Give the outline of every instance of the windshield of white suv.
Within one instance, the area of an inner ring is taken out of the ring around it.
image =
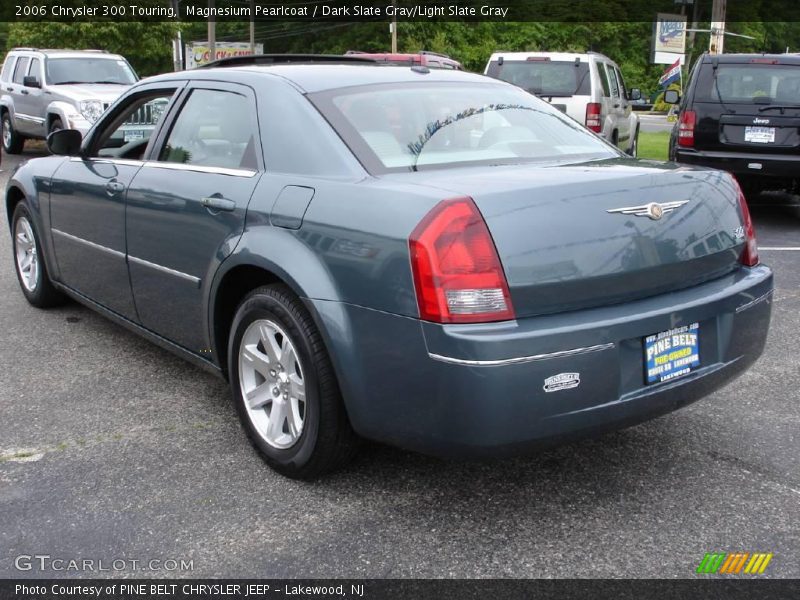
[[[487,71],[488,76],[513,84],[529,92],[540,96],[551,97],[566,97],[576,95],[590,95],[589,65],[585,62],[565,61],[554,61],[544,57],[534,57],[527,60],[504,60],[502,64],[498,61],[491,61]]]
[[[618,156],[608,145],[547,103],[514,87],[504,85],[431,82],[431,83],[375,85],[335,90],[310,96],[313,101],[368,170],[382,172],[436,168],[469,164],[510,164],[549,161],[576,161],[613,158]]]
[[[53,85],[76,84],[107,84],[130,85],[137,81],[137,77],[126,61],[120,59],[92,57],[73,57],[69,58],[49,58],[46,62],[46,79],[48,84]]]

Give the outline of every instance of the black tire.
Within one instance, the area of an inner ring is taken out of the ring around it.
[[[63,123],[60,118],[56,117],[51,122],[48,129],[48,135],[56,131],[63,129]]]
[[[2,144],[4,151],[8,154],[20,154],[24,146],[25,137],[19,134],[15,131],[8,111],[4,111],[0,120],[0,132],[2,135]]]
[[[638,146],[639,128],[637,127],[634,134],[632,143],[629,149],[628,154],[635,159],[638,155]]]
[[[67,298],[51,283],[45,260],[39,233],[27,207],[23,202],[19,202],[14,210],[11,227],[12,235],[12,257],[20,288],[27,301],[32,305],[41,308],[49,308],[63,304]],[[35,288],[31,290],[26,287],[17,259],[18,244],[21,243],[17,235],[17,226],[20,219],[25,219],[29,225],[33,235],[39,268],[37,282]]]
[[[321,337],[305,306],[284,284],[274,284],[258,288],[246,296],[239,306],[234,317],[229,338],[228,357],[229,376],[234,404],[242,425],[251,441],[266,462],[279,473],[294,479],[313,479],[342,467],[354,456],[359,442],[350,425],[331,363]],[[242,339],[250,324],[265,319],[279,325],[286,333],[294,348],[302,368],[306,396],[302,431],[296,441],[289,448],[281,449],[269,443],[265,435],[258,430],[248,413],[240,383],[239,357]]]

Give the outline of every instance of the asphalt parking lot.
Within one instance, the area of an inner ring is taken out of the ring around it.
[[[753,210],[763,260],[776,271],[773,322],[765,354],[754,368],[726,388],[688,408],[637,427],[519,459],[484,462],[447,462],[369,443],[348,470],[312,484],[283,479],[264,466],[241,432],[229,402],[227,385],[75,303],[48,312],[30,308],[17,288],[4,210],[0,250],[0,577],[86,576],[303,577],[603,577],[690,578],[706,552],[774,552],[765,576],[800,578],[800,358],[800,251],[770,248],[800,247],[800,208],[784,207],[785,197],[771,196]],[[128,561],[120,572],[19,571],[15,557],[36,554],[55,558]],[[132,561],[192,561],[192,571],[135,571]],[[18,159],[2,156],[1,187]]]

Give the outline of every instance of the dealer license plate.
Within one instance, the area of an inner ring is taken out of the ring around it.
[[[646,370],[646,380],[648,384],[664,382],[686,375],[700,365],[699,348],[699,323],[692,324],[651,335],[645,338],[644,351]]]
[[[765,127],[745,126],[744,140],[745,142],[760,143],[773,143],[775,140],[775,127]]]
[[[126,130],[123,134],[123,138],[125,143],[133,141],[138,140],[144,139],[145,132],[142,130]]]

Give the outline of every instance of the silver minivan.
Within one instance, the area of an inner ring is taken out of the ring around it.
[[[545,100],[632,156],[637,156],[639,120],[633,110],[631,101],[639,99],[642,93],[637,89],[628,90],[625,84],[618,65],[602,54],[591,52],[585,54],[546,52],[494,52],[490,58],[485,70],[485,75],[514,84]]]

